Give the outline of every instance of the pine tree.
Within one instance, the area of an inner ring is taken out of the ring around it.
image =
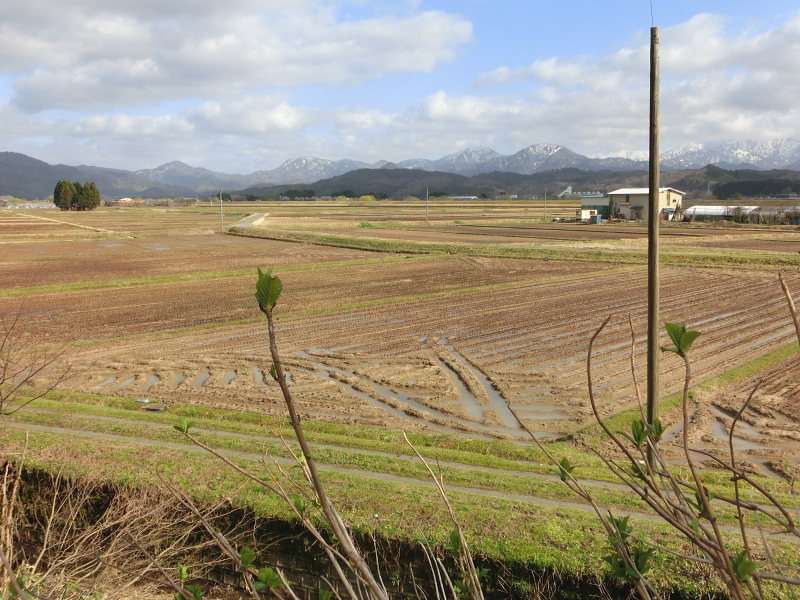
[[[75,199],[76,191],[73,183],[69,181],[58,181],[54,191],[54,202],[59,209],[64,210],[70,210]]]
[[[89,211],[99,206],[100,206],[101,198],[100,194],[94,182],[88,182],[84,185],[83,192],[83,204]]]
[[[86,182],[83,186],[79,182],[63,181],[58,181],[55,187],[54,194],[54,204],[62,210],[71,210],[79,208],[86,210],[91,210],[99,206],[101,202],[101,196],[94,182]]]

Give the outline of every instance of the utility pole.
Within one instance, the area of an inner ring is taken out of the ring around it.
[[[651,34],[649,146],[649,194],[648,235],[648,324],[647,347],[647,422],[651,423],[658,418],[659,388],[659,315],[660,311],[659,268],[660,177],[659,168],[659,57],[660,44],[658,27],[651,27]],[[648,456],[652,465],[654,457]]]
[[[221,231],[225,230],[224,229],[223,213],[222,202],[222,191],[220,188],[219,192],[219,196],[220,218],[220,223]]]
[[[547,188],[545,188],[544,195],[544,207],[543,220],[545,220],[546,222],[547,214]]]
[[[430,187],[426,186],[426,224],[428,221],[428,212],[429,194],[429,188]]]

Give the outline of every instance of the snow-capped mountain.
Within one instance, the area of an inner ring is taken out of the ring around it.
[[[59,165],[47,170],[51,166],[21,154],[0,152],[0,184],[5,172],[9,174],[4,193],[35,195],[46,194],[60,177],[58,169],[67,169],[75,179],[90,177],[102,186],[105,194],[127,195],[140,193],[178,195],[215,193],[218,189],[239,190],[251,187],[275,185],[305,185],[360,169],[397,168],[448,172],[469,176],[496,171],[530,174],[542,171],[569,168],[596,171],[601,170],[624,171],[647,169],[647,151],[608,152],[604,150],[585,157],[559,145],[543,143],[532,145],[506,157],[487,147],[468,148],[437,159],[411,159],[393,163],[382,160],[372,163],[347,159],[334,161],[310,156],[290,159],[274,169],[262,170],[247,174],[229,174],[191,166],[179,161],[172,161],[153,169],[144,169],[133,172],[86,165],[75,167]],[[792,139],[775,139],[767,141],[738,140],[710,147],[695,143],[686,144],[663,152],[660,157],[662,170],[696,169],[712,164],[725,168],[784,169],[800,170],[800,141]],[[21,184],[20,168],[30,173],[30,183]],[[42,188],[32,183],[39,179],[45,181]]]
[[[277,168],[270,171],[261,171],[257,172],[264,182],[282,183],[287,182],[310,182],[343,174],[350,171],[363,168],[380,168],[388,161],[379,161],[375,163],[368,163],[347,159],[335,161],[313,157],[303,157],[287,160]]]
[[[591,169],[591,159],[575,153],[564,147],[552,144],[537,144],[525,148],[510,156],[497,158],[485,166],[492,166],[492,170],[514,172],[525,174],[532,174],[540,171],[570,167]]]
[[[360,168],[379,168],[387,161],[379,161],[375,163],[368,163],[346,159],[335,161],[313,157],[301,157],[288,160],[275,169],[258,171],[245,175],[220,173],[201,168],[195,168],[179,161],[173,161],[152,169],[139,170],[134,173],[138,177],[157,183],[165,183],[187,187],[199,192],[212,191],[219,188],[234,189],[266,184],[297,183],[306,183],[335,176]]]
[[[503,157],[502,155],[491,149],[483,147],[473,149],[468,148],[441,158],[432,162],[432,167],[436,170],[454,172],[469,171],[478,165],[485,164]]]
[[[636,161],[647,161],[649,156],[648,150],[629,150],[616,152],[612,151],[602,150],[597,152],[587,155],[588,158],[598,159],[621,158]]]
[[[744,168],[773,169],[785,168],[800,161],[800,141],[789,139],[777,139],[766,141],[741,140],[724,143],[711,149],[698,144],[688,144],[661,154],[662,169],[685,169],[700,168],[708,164],[713,164],[725,167]]]
[[[411,159],[396,163],[399,168],[452,172],[464,174],[470,173],[479,165],[486,164],[503,156],[490,148],[479,147],[481,148],[468,148],[441,158],[436,160],[422,159]]]
[[[433,163],[434,165],[434,161],[427,159],[411,159],[397,162],[396,164],[397,167],[407,169],[434,170]]]
[[[380,168],[388,164],[390,168],[415,169],[456,173],[469,176],[495,171],[529,174],[561,168],[576,168],[584,170],[634,170],[647,168],[647,152],[642,150],[621,152],[601,151],[585,157],[557,144],[542,143],[533,145],[507,156],[485,147],[468,148],[437,159],[410,159],[390,164],[384,160],[371,163],[347,159],[334,161],[310,156],[291,159],[274,169],[257,171],[246,175],[228,174],[192,167],[176,160],[153,169],[136,171],[135,175],[152,182],[184,186],[203,192],[220,188],[233,189],[272,184],[307,184],[363,168]],[[698,143],[689,143],[663,152],[660,157],[662,170],[696,169],[711,163],[726,168],[800,168],[800,141],[789,139],[778,139],[769,141],[734,141],[710,148]]]

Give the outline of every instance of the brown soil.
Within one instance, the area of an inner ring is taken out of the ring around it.
[[[518,437],[521,430],[509,421],[506,401],[532,430],[545,434],[570,433],[592,422],[586,390],[585,358],[589,336],[608,314],[616,315],[596,344],[594,384],[603,415],[634,405],[629,368],[629,313],[639,340],[637,358],[643,387],[646,283],[644,267],[617,269],[612,264],[453,257],[397,260],[398,256],[235,236],[171,234],[136,238],[8,245],[0,269],[0,280],[5,288],[235,270],[253,270],[248,276],[30,295],[25,298],[0,298],[1,314],[21,314],[26,329],[43,341],[78,341],[78,368],[64,389],[279,414],[285,410],[277,388],[268,375],[270,360],[265,327],[253,298],[255,267],[310,265],[313,269],[281,273],[285,291],[277,307],[279,341],[301,412],[312,418],[338,422],[493,437]],[[693,368],[697,382],[793,341],[785,303],[772,273],[665,267],[662,271],[663,320],[684,323],[703,332],[695,346]],[[772,376],[763,409],[782,415],[786,440],[792,440],[798,366],[793,363]],[[718,399],[709,398],[695,415],[692,438],[714,446],[713,436],[727,425]],[[69,213],[62,217],[109,226],[113,218],[133,229],[147,212]],[[663,394],[678,390],[682,379],[682,364],[675,356],[663,356],[661,382]],[[442,232],[352,229],[360,234],[390,233],[411,240],[411,234],[445,236]],[[382,263],[324,266],[326,262],[386,258]],[[800,289],[800,276],[789,274],[790,289]]]
[[[210,272],[221,272],[248,269],[255,273],[257,267],[297,265],[376,258],[375,253],[356,250],[301,244],[292,244],[210,233],[195,235],[162,235],[132,238],[67,241],[54,241],[47,243],[23,243],[0,249],[0,289],[49,285],[78,282],[144,278]]]

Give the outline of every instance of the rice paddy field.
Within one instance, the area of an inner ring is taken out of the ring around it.
[[[621,424],[638,412],[630,367],[632,331],[638,383],[645,387],[646,228],[636,223],[579,224],[553,220],[574,217],[575,203],[548,201],[546,220],[541,202],[431,202],[427,212],[424,203],[388,202],[292,202],[225,205],[222,226],[218,206],[167,208],[102,208],[91,212],[3,211],[0,215],[0,312],[28,347],[42,353],[66,350],[34,383],[43,389],[67,373],[50,394],[0,422],[3,447],[16,448],[28,429],[36,461],[49,468],[66,463],[76,472],[150,483],[155,464],[207,499],[215,494],[174,465],[191,457],[189,470],[206,471],[215,459],[181,445],[169,427],[181,415],[197,419],[209,444],[250,465],[265,447],[277,457],[286,453],[276,441],[287,421],[282,397],[271,377],[266,324],[253,298],[257,268],[273,268],[285,286],[276,310],[278,344],[296,402],[340,501],[355,502],[348,514],[354,523],[369,528],[369,514],[385,514],[394,536],[411,536],[420,523],[446,538],[445,515],[400,434],[408,431],[427,457],[440,460],[461,509],[479,552],[579,574],[604,572],[593,516],[550,474],[551,468],[520,427],[516,418],[557,453],[574,457],[579,475],[596,488],[603,505],[629,511],[648,528],[662,527],[614,481],[592,449],[602,448],[587,394],[586,357],[589,339],[606,316],[612,319],[594,344],[592,384],[603,416]],[[696,448],[724,452],[733,416],[758,380],[762,382],[732,439],[752,473],[786,495],[800,459],[800,358],[795,330],[776,274],[780,271],[800,302],[800,230],[796,227],[671,224],[662,225],[662,318],[703,332],[694,347],[690,438]],[[683,427],[675,394],[683,386],[683,363],[676,355],[664,354],[661,365],[662,419],[668,429],[663,449],[679,465]],[[567,536],[530,521],[532,514],[563,515],[584,533]],[[666,586],[684,586],[667,557],[658,567]],[[270,514],[281,514],[280,506],[248,496],[247,502]],[[728,485],[706,464],[709,485]],[[163,405],[161,413],[144,411],[153,404]]]

